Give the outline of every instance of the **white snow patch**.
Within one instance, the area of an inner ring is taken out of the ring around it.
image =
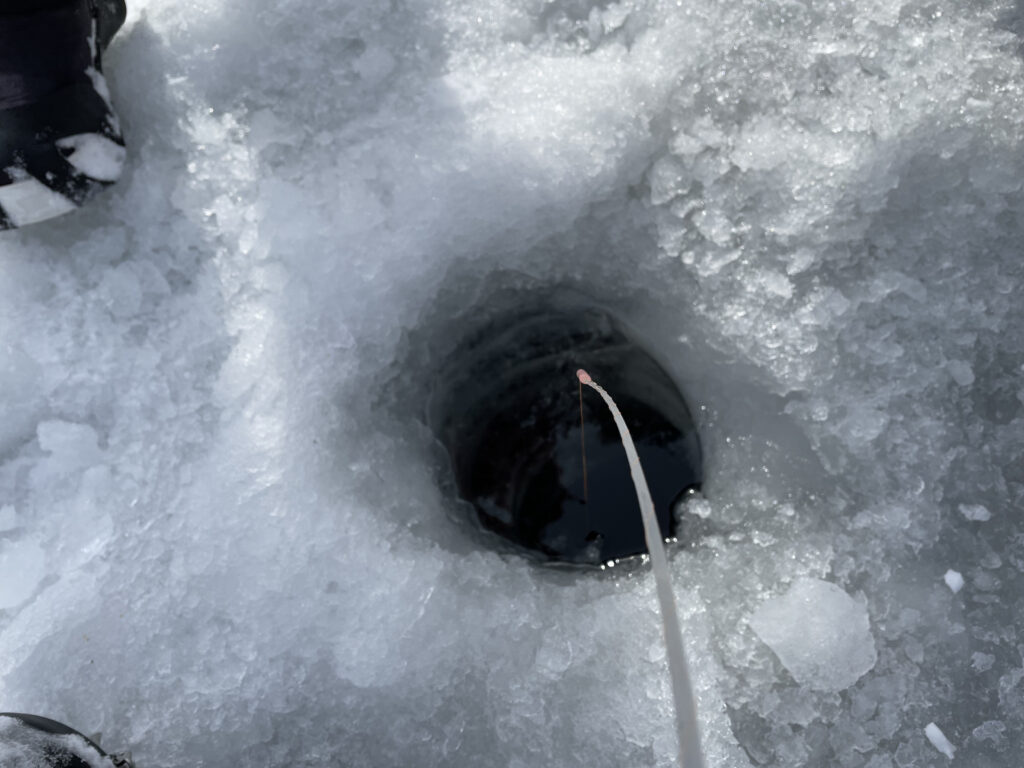
[[[126,149],[102,134],[94,133],[84,133],[58,139],[55,143],[59,148],[71,151],[64,159],[87,177],[100,181],[113,182],[120,178],[126,158]]]
[[[0,206],[16,226],[24,226],[65,214],[75,209],[76,205],[66,197],[54,191],[38,180],[30,177],[0,187]]]

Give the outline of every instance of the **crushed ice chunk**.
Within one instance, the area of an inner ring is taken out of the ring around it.
[[[958,593],[964,585],[964,580],[962,575],[957,571],[950,569],[944,574],[943,579],[953,593]]]
[[[1003,735],[1006,729],[1005,723],[997,720],[989,720],[974,728],[972,732],[972,736],[975,740],[982,741],[991,741],[998,744],[1003,740]]]
[[[861,511],[852,519],[852,526],[857,529],[868,529],[876,531],[886,530],[899,531],[910,527],[913,517],[911,511],[901,504],[888,504],[882,506]]]
[[[877,657],[866,607],[833,583],[813,578],[802,578],[795,582],[785,594],[767,600],[756,609],[749,619],[750,626],[765,644],[769,646],[797,682],[817,690],[838,691],[847,688],[874,667]]]
[[[142,289],[138,278],[135,273],[134,264],[126,262],[106,272],[97,290],[97,294],[103,301],[113,316],[120,319],[130,318],[138,312],[143,300]]]
[[[712,513],[712,507],[708,500],[701,498],[693,498],[686,502],[686,510],[692,513],[702,519],[706,519],[710,517]]]
[[[794,250],[789,256],[789,262],[787,265],[786,270],[789,275],[796,275],[808,269],[815,262],[815,254],[811,249],[805,248]]]
[[[536,663],[541,670],[561,676],[570,666],[574,655],[572,646],[569,641],[559,638],[554,638],[548,635],[543,640],[536,654]]]
[[[972,668],[979,672],[984,672],[991,668],[995,662],[995,657],[992,655],[979,652],[972,653],[971,662]]]
[[[948,758],[952,759],[954,755],[955,749],[940,729],[934,722],[929,722],[925,728],[925,734],[934,747],[941,752]]]
[[[1002,565],[1002,559],[994,552],[987,553],[979,559],[979,563],[983,568],[992,570],[1000,568]]]
[[[705,237],[717,245],[725,246],[730,243],[733,233],[733,226],[728,217],[718,210],[709,210],[705,209],[694,216],[693,220],[699,232]],[[720,263],[719,268],[725,265]],[[732,262],[731,258],[727,263]]]
[[[763,271],[757,276],[757,280],[766,292],[775,296],[785,299],[791,298],[793,293],[793,284],[784,274],[768,271]]]
[[[4,418],[0,420],[0,454],[5,453],[17,446],[19,442],[30,436],[38,415],[43,407],[39,384],[43,374],[41,366],[19,345],[7,343],[0,343],[0,395],[4,403]]]
[[[985,506],[978,504],[960,504],[959,509],[960,513],[968,520],[981,522],[988,521],[991,517],[991,513]]]
[[[882,411],[867,404],[848,405],[848,415],[845,421],[848,436],[854,445],[860,445],[869,443],[883,433],[889,422],[889,415]]]
[[[924,659],[924,649],[922,644],[914,638],[910,637],[905,640],[903,648],[904,652],[909,659],[917,664],[921,664]]]
[[[1024,686],[1022,682],[1024,678],[1024,668],[1018,667],[1002,675],[999,680],[997,688],[1000,705],[1007,714],[1016,717],[1024,716]]]
[[[959,386],[969,386],[974,383],[975,378],[971,365],[965,361],[961,360],[951,360],[947,362],[946,367],[951,376]]]
[[[663,203],[667,202],[687,188],[689,184],[682,184],[687,170],[675,156],[666,156],[656,161],[649,172],[651,191],[651,199],[656,203]]]

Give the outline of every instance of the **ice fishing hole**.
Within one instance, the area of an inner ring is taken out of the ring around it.
[[[675,507],[682,496],[699,489],[703,477],[700,439],[686,402],[670,375],[609,311],[556,293],[537,298],[519,297],[502,311],[493,312],[458,339],[437,370],[427,421],[449,455],[457,492],[472,506],[478,526],[506,540],[520,552],[549,562],[600,565],[646,552],[641,517],[625,454],[611,417],[595,393],[584,387],[582,411],[588,482],[584,493],[579,391],[574,371],[582,365],[615,397],[632,432],[651,491],[663,537],[676,537]]]

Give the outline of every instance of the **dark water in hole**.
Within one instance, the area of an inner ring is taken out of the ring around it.
[[[682,395],[665,371],[604,312],[587,306],[561,310],[543,306],[519,306],[497,316],[472,333],[445,362],[436,388],[431,423],[450,455],[460,496],[473,504],[481,525],[530,553],[552,561],[597,564],[646,552],[642,523],[626,457],[610,413],[594,391],[583,388],[583,407],[589,498],[584,502],[579,393],[575,370],[582,366],[615,398],[632,433],[649,484],[664,538],[675,536],[673,502],[688,489],[700,486],[702,467],[698,435]]]

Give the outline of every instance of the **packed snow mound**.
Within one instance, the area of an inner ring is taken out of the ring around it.
[[[703,496],[678,511],[690,538],[669,553],[710,766],[910,767],[944,760],[924,731],[936,722],[964,765],[1015,766],[1024,744],[1020,616],[1024,614],[1024,541],[1017,522],[1024,499],[1024,260],[1024,18],[1016,0],[863,2],[517,0],[369,3],[350,0],[137,0],[103,61],[129,146],[121,179],[109,192],[62,219],[0,236],[0,702],[5,709],[41,713],[133,751],[140,765],[164,766],[670,766],[676,752],[666,670],[650,574],[639,565],[592,573],[552,571],[490,549],[451,492],[445,458],[422,419],[432,356],[449,347],[494,293],[532,282],[569,285],[617,314],[681,384],[699,421],[707,458]],[[746,624],[785,584],[834,584],[818,603],[854,638],[870,630],[876,661],[838,666],[854,679],[842,692],[786,670],[763,638],[787,631],[772,617]],[[963,574],[958,594],[943,583],[947,569]]]

